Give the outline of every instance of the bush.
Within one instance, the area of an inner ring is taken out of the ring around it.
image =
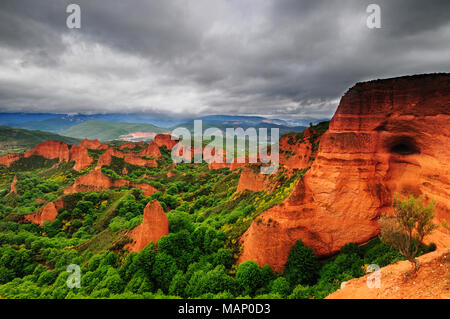
[[[253,261],[246,261],[242,263],[237,267],[236,277],[236,281],[239,288],[243,295],[254,295],[257,289],[263,286],[264,283],[261,270],[259,266]]]
[[[310,248],[305,246],[301,240],[300,240],[295,243],[295,245],[291,248],[288,259],[285,266],[285,274],[292,287],[299,285],[297,284],[309,285],[313,285],[317,280],[320,268],[320,265],[317,258],[313,252]]]
[[[386,243],[390,244],[396,248],[406,259],[412,263],[414,267],[414,271],[417,271],[419,266],[418,262],[415,258],[423,244],[423,238],[430,233],[437,227],[433,222],[435,203],[432,201],[426,206],[422,195],[418,199],[413,196],[405,200],[400,200],[396,194],[393,201],[394,211],[394,217],[383,217],[381,220],[382,233],[381,231],[381,240]]]
[[[293,294],[289,295],[289,299],[309,299],[313,297],[314,293],[313,289],[309,286],[297,285],[292,292],[292,293]]]
[[[281,295],[284,299],[291,291],[289,283],[286,278],[282,277],[280,277],[278,278],[272,282],[271,287],[271,293]]]

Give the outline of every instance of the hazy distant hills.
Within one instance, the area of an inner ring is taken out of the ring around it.
[[[83,123],[73,126],[66,130],[61,132],[62,135],[83,139],[85,138],[90,139],[98,139],[101,141],[108,141],[121,139],[121,136],[134,132],[154,132],[156,133],[167,132],[168,130],[150,124],[140,123],[125,123],[117,122],[95,121],[88,121]]]
[[[0,156],[10,153],[20,153],[26,150],[34,147],[40,143],[48,140],[52,140],[63,141],[67,143],[74,144],[78,144],[80,140],[70,137],[63,136],[48,132],[38,131],[31,131],[22,129],[12,128],[4,126],[0,126]]]
[[[82,114],[59,114],[37,113],[0,113],[0,125],[31,130],[37,130],[55,133],[62,135],[81,139],[85,138],[106,141],[117,139],[122,139],[124,135],[136,132],[151,132],[158,133],[170,131],[177,127],[185,127],[193,132],[194,120],[203,120],[203,130],[213,127],[223,130],[227,128],[241,128],[246,129],[250,127],[259,128],[267,128],[270,136],[270,128],[278,128],[281,135],[291,132],[299,132],[304,130],[310,123],[315,124],[327,119],[298,119],[292,120],[272,119],[260,116],[211,115],[194,118],[173,118],[160,115],[132,114],[94,114],[90,115]]]

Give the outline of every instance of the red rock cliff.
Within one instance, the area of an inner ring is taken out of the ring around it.
[[[17,190],[16,185],[18,181],[17,176],[14,176],[13,180],[10,187],[10,192],[13,193],[17,193]]]
[[[50,222],[55,220],[58,214],[57,208],[53,202],[49,202],[43,209],[35,213],[27,215],[25,215],[25,219],[33,223],[38,224],[41,226],[43,225],[45,221],[50,221]]]
[[[148,203],[144,211],[143,221],[142,224],[133,229],[129,236],[134,240],[132,244],[128,245],[132,252],[133,251],[137,252],[141,250],[146,246],[152,241],[156,244],[159,239],[169,233],[169,222],[166,215],[158,201],[154,200],[154,201]]]
[[[450,75],[439,74],[399,78],[359,83],[344,95],[326,133],[322,136],[317,157],[312,166],[285,202],[261,214],[242,237],[242,253],[239,262],[252,259],[261,265],[269,264],[278,271],[283,269],[291,247],[300,239],[319,256],[327,256],[337,252],[348,242],[362,243],[379,234],[379,218],[382,214],[391,212],[392,193],[396,192],[416,195],[423,194],[428,198],[434,198],[437,203],[437,219],[450,219],[450,117]]]
[[[88,167],[94,160],[89,156],[87,148],[83,146],[73,145],[70,149],[69,153],[69,157],[70,161],[75,161],[75,165],[74,165],[73,169],[79,171],[83,169]]]
[[[8,155],[1,156],[0,159],[0,165],[4,165],[5,166],[10,167],[11,164],[16,161],[20,159],[21,157],[21,155],[19,154],[6,154]]]
[[[154,141],[159,147],[164,146],[168,149],[170,150],[179,142],[176,140],[172,140],[170,134],[157,134],[155,137]]]
[[[59,159],[59,161],[64,161],[68,162],[70,158],[68,145],[66,143],[59,141],[46,141],[36,146],[34,149],[27,151],[24,155],[24,157],[27,158],[34,155],[44,157],[48,159]]]
[[[108,145],[104,144],[102,144],[97,140],[99,139],[92,140],[84,139],[84,140],[80,142],[80,146],[84,147],[88,149],[92,149],[97,150],[104,149],[108,148]]]
[[[236,192],[247,190],[253,191],[257,192],[268,188],[270,184],[270,175],[261,174],[259,166],[245,166],[242,170],[237,188]]]

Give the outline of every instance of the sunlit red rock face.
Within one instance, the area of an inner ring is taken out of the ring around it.
[[[10,187],[10,192],[13,193],[17,193],[17,190],[16,185],[18,181],[17,176],[14,176],[13,180]]]
[[[148,203],[144,210],[143,223],[133,229],[129,235],[129,237],[133,239],[133,242],[128,246],[131,251],[138,252],[141,250],[151,242],[156,243],[162,237],[169,233],[169,222],[166,215],[158,201],[154,200],[154,201]]]
[[[252,259],[261,265],[270,264],[277,272],[283,269],[291,247],[300,239],[319,256],[324,257],[338,252],[343,245],[349,242],[363,243],[380,233],[379,218],[383,213],[391,213],[392,193],[424,195],[428,198],[434,198],[437,203],[437,220],[450,219],[450,126],[450,75],[423,75],[362,83],[358,83],[344,95],[326,133],[322,136],[317,157],[312,166],[285,202],[261,214],[243,236],[241,240],[243,251],[239,262]]]
[[[34,149],[25,152],[24,157],[27,158],[31,156],[41,156],[48,159],[59,159],[59,161],[64,161],[68,162],[70,158],[68,145],[66,143],[59,141],[46,141],[36,146]]]
[[[100,150],[101,149],[107,149],[109,145],[105,144],[101,144],[98,140],[99,139],[92,140],[84,139],[84,140],[80,142],[80,146],[84,147],[88,149]]]
[[[261,174],[259,166],[245,166],[242,170],[236,192],[247,190],[253,191],[257,192],[269,188],[270,182],[270,175]]]
[[[158,144],[156,142],[152,141],[150,141],[149,145],[143,150],[138,155],[150,157],[155,157],[153,158],[157,159],[161,157],[161,155]]]
[[[0,159],[0,165],[4,165],[8,167],[14,162],[20,159],[21,157],[21,155],[19,154],[6,154],[8,155],[1,156]]]
[[[314,150],[313,146],[310,139],[312,133],[315,133],[314,129],[308,127],[303,133],[301,140],[297,140],[297,136],[300,134],[288,134],[281,137],[279,143],[280,161],[280,165],[285,167],[290,170],[295,169],[305,169],[311,165],[313,160],[317,154],[317,149]]]
[[[114,188],[119,188],[123,186],[127,186],[136,187],[142,189],[144,196],[149,196],[154,193],[157,189],[150,185],[143,183],[139,184],[130,182],[130,181],[124,179],[120,179],[114,180],[103,174],[100,169],[96,169],[91,171],[90,173],[82,176],[77,179],[72,186],[68,187],[63,193],[68,194],[79,192],[84,192],[93,191],[98,192],[109,189]]]
[[[85,141],[90,142],[92,141],[84,140],[79,145],[72,145],[69,150],[69,146],[66,143],[58,141],[47,141],[40,144],[31,150],[27,151],[24,155],[25,159],[32,156],[41,156],[48,159],[58,159],[59,162],[66,161],[66,162],[73,161],[75,162],[73,169],[79,171],[89,166],[94,160],[89,156]],[[20,154],[10,154],[0,158],[0,164],[10,166],[12,162],[19,160],[21,158]]]
[[[130,153],[125,153],[115,149],[111,147],[106,150],[100,157],[95,168],[99,169],[104,166],[111,166],[112,156],[120,158],[123,158],[125,162],[133,165],[142,166],[153,167],[157,167],[156,159],[151,159],[141,158],[145,155],[138,155]],[[159,148],[158,151],[159,153]]]
[[[88,167],[94,160],[89,156],[87,147],[82,146],[74,145],[70,147],[69,156],[70,161],[75,161],[75,165],[74,165],[73,169],[79,171]]]
[[[155,137],[154,141],[159,147],[164,146],[168,149],[170,150],[179,142],[176,140],[172,140],[172,136],[169,134],[157,134]]]
[[[35,213],[27,215],[25,215],[25,219],[33,223],[38,224],[42,226],[43,225],[45,221],[50,221],[50,222],[55,220],[58,214],[58,210],[53,202],[49,202],[43,209]]]

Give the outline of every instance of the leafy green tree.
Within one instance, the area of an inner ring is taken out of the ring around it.
[[[194,247],[189,232],[185,230],[175,233],[171,233],[168,235],[161,238],[158,242],[158,251],[169,255],[175,258],[178,263],[182,269],[186,269],[188,265],[192,262],[192,252]]]
[[[280,295],[285,298],[286,296],[290,294],[291,290],[290,285],[286,278],[284,277],[279,277],[272,282],[271,287],[271,293],[279,294]]]
[[[172,280],[169,289],[169,294],[172,295],[176,296],[185,297],[185,291],[187,284],[186,276],[182,271],[178,271]]]
[[[313,289],[309,286],[297,285],[292,292],[292,293],[293,294],[289,295],[289,299],[308,299],[312,298],[314,294]]]
[[[427,206],[423,196],[416,198],[413,196],[404,200],[399,199],[398,195],[396,194],[393,201],[394,213],[393,217],[382,217],[381,222],[381,240],[395,247],[406,259],[412,263],[414,273],[419,269],[419,263],[416,259],[417,254],[423,242],[424,237],[432,232],[437,226],[433,223],[435,203],[432,200]]]
[[[291,248],[288,259],[285,266],[285,274],[292,287],[300,284],[313,285],[317,280],[320,268],[320,264],[317,259],[311,248],[305,246],[301,240],[300,240],[295,243],[295,245]]]
[[[240,290],[244,296],[249,294],[250,296],[254,295],[257,289],[263,286],[264,283],[261,270],[259,266],[253,261],[246,261],[242,263],[237,267],[236,276],[236,281]]]
[[[172,279],[178,271],[176,260],[170,255],[166,253],[158,252],[155,259],[152,272],[152,276],[155,280],[159,288],[160,288],[166,293],[168,292]]]

